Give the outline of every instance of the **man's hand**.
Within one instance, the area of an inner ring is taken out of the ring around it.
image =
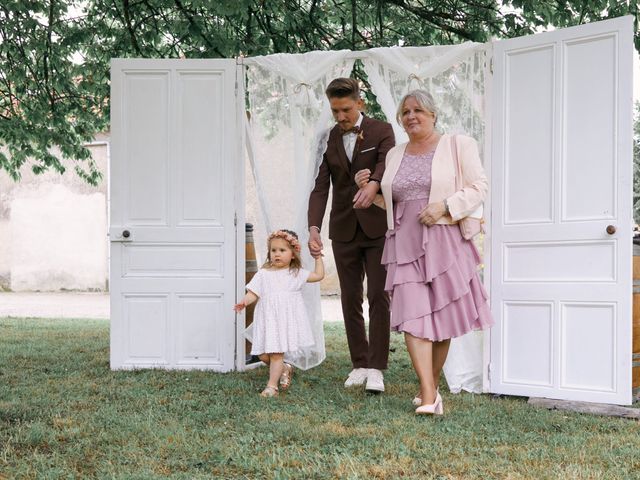
[[[308,244],[311,256],[315,258],[321,257],[322,253],[323,246],[321,238],[320,233],[317,228],[310,228],[309,233],[309,240]]]
[[[354,203],[353,208],[356,209],[364,209],[370,207],[374,200],[379,188],[378,183],[372,180],[359,190],[354,197],[353,202]]]
[[[359,170],[355,175],[354,180],[355,178],[355,182],[359,189],[364,187],[369,181],[370,176],[372,172],[368,169],[362,169],[364,170]]]
[[[419,215],[419,222],[427,226],[430,226],[436,223],[441,217],[445,215],[446,210],[445,207],[444,202],[437,202],[435,203],[430,203],[426,205]]]

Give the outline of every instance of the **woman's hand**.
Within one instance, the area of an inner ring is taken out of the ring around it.
[[[430,203],[426,205],[419,215],[419,222],[427,226],[430,226],[436,223],[439,219],[445,215],[446,210],[444,202],[438,202],[434,203]]]
[[[371,175],[371,171],[368,169],[362,169],[364,170],[359,170],[355,175],[355,182],[359,189],[362,189],[369,181],[369,179]]]
[[[241,312],[245,307],[246,309],[246,305],[244,301],[243,299],[243,301],[235,305],[234,306],[233,308],[236,313],[237,313]]]

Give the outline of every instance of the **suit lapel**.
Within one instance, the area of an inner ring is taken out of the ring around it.
[[[348,158],[344,147],[344,143],[342,137],[342,132],[340,128],[336,125],[333,130],[331,140],[335,149],[336,149],[339,163],[346,171],[346,172],[350,173],[350,163]]]
[[[357,160],[360,149],[361,143],[367,128],[369,121],[368,117],[363,114],[363,119],[360,126],[361,128],[360,134],[357,136],[354,148],[352,159],[350,163],[350,167],[354,165]]]

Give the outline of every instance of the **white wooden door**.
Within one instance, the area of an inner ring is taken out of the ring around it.
[[[236,60],[165,60],[115,59],[111,66],[111,223],[109,232],[111,244],[111,368],[116,369],[148,368],[233,370],[237,343],[235,315],[232,309],[238,287],[236,272],[244,257],[244,238],[238,246],[235,221],[244,218],[242,188],[243,159],[240,154],[241,135],[236,97]]]
[[[491,303],[496,322],[490,338],[490,391],[495,393],[620,404],[631,403],[632,125],[632,17],[621,18],[494,43],[493,62],[491,142]]]

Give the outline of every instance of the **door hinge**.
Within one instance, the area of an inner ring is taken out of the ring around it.
[[[237,226],[237,213],[234,213],[234,226]]]
[[[493,56],[491,56],[489,60],[489,69],[491,74],[493,74]]]
[[[487,365],[487,379],[490,380],[491,380],[491,376],[492,364],[490,363],[488,364]]]

